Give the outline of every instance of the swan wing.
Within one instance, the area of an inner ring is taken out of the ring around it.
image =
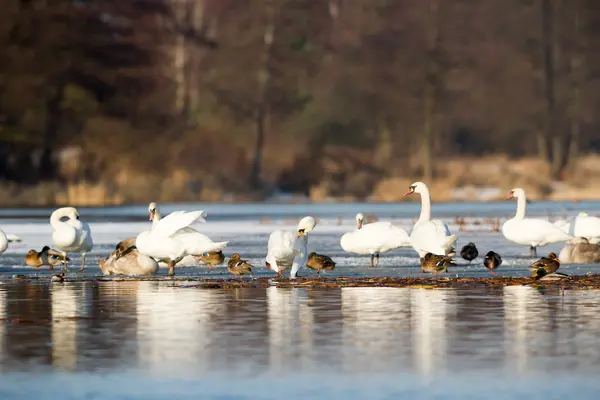
[[[522,219],[512,219],[506,222],[503,226],[503,234],[507,239],[520,244],[527,245],[533,245],[535,246],[571,240],[572,236],[548,221],[543,219],[528,218]]]
[[[360,254],[371,254],[382,253],[399,247],[410,246],[410,238],[407,232],[400,228],[395,226],[388,222],[377,222],[375,223],[367,224],[360,229],[344,234],[340,241],[341,246],[345,251]]]
[[[413,248],[422,255],[428,252],[438,255],[446,255],[452,248],[456,240],[456,236],[452,234],[446,224],[439,220],[432,220],[430,221],[424,221],[415,225],[410,237]]]
[[[163,218],[152,229],[153,234],[156,234],[165,237],[169,237],[177,233],[182,229],[187,227],[196,221],[203,220],[202,211],[197,211],[193,212],[174,212]]]
[[[276,260],[278,264],[290,265],[293,261],[294,257],[299,254],[299,250],[295,248],[296,237],[291,231],[277,230],[270,234],[268,243],[267,262],[273,264],[272,260]]]
[[[200,255],[209,252],[213,252],[220,251],[226,247],[228,243],[227,241],[223,242],[214,242],[208,237],[198,232],[186,233],[181,233],[181,229],[175,236],[175,239],[182,243],[186,249],[186,253],[193,255]]]

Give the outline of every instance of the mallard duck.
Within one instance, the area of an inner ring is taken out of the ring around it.
[[[558,272],[550,273],[547,271],[542,267],[540,267],[532,273],[531,277],[535,279],[536,280],[550,280],[548,281],[560,280],[564,279],[568,277],[568,276],[569,275]]]
[[[470,264],[472,260],[473,260],[478,257],[478,251],[474,243],[470,242],[468,244],[463,247],[460,253],[463,259],[469,261]]]
[[[556,272],[560,266],[560,261],[554,252],[550,252],[547,257],[543,257],[531,265],[530,264],[529,269],[537,272],[542,267],[548,274]]]
[[[203,263],[208,264],[210,269],[215,269],[215,265],[218,265],[224,262],[225,258],[224,253],[223,255],[222,251],[218,251],[216,252],[211,252],[205,253],[198,257]]]
[[[454,260],[449,256],[436,255],[431,253],[427,253],[421,261],[421,272],[433,272],[436,277],[439,271],[446,272],[448,267],[452,266],[456,266]]]
[[[29,266],[36,267],[38,269],[44,265],[48,265],[51,271],[54,267],[63,263],[62,253],[52,249],[45,245],[39,253],[33,249],[29,250],[25,258],[25,263]],[[71,260],[67,257],[66,262]]]
[[[53,275],[51,279],[51,282],[63,283],[64,281],[65,274],[62,272],[56,275]]]
[[[321,270],[333,270],[337,264],[329,256],[323,255],[318,254],[314,252],[308,254],[308,259],[306,265],[309,269],[316,270],[319,275]]]
[[[241,278],[241,276],[247,274],[252,275],[252,270],[253,266],[247,262],[248,260],[241,259],[239,253],[233,253],[231,257],[228,262],[228,268],[229,272]]]
[[[484,266],[491,272],[491,275],[495,275],[495,269],[502,264],[502,260],[501,256],[493,251],[489,251],[486,255],[483,262]]]

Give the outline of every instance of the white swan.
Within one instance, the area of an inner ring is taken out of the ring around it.
[[[88,224],[81,221],[77,209],[73,207],[64,207],[56,210],[51,214],[50,223],[53,229],[52,238],[53,247],[55,247],[62,252],[64,261],[64,268],[67,269],[67,253],[72,252],[81,253],[82,257],[82,264],[81,271],[85,270],[85,262],[86,254],[92,250],[93,246],[92,234]],[[68,218],[64,221],[62,220]]]
[[[219,242],[215,242],[207,236],[190,227],[185,227],[177,233],[183,243],[185,242],[187,255],[177,263],[181,266],[194,266],[200,264],[207,264],[202,261],[202,255],[206,253],[222,251],[227,245],[229,241]],[[161,216],[157,203],[153,202],[148,205],[149,214],[149,218],[152,222],[153,227],[157,225],[161,220]],[[204,222],[207,215],[206,211],[200,211],[201,217],[195,222]],[[180,213],[184,211],[177,211],[169,215]]]
[[[297,228],[297,233],[289,231],[277,230],[271,233],[268,243],[268,250],[266,258],[266,266],[275,272],[280,278],[283,271],[291,267],[290,279],[295,279],[299,269],[306,264],[308,255],[307,251],[308,233],[312,231],[316,225],[314,218],[307,216],[300,221]]]
[[[422,182],[414,182],[404,196],[414,193],[421,193],[421,214],[412,231],[410,237],[411,243],[414,250],[418,253],[420,258],[423,258],[428,252],[437,255],[453,255],[454,251],[454,245],[457,239],[456,235],[452,234],[447,225],[440,220],[431,220],[431,205],[430,194],[427,186]]]
[[[506,199],[517,198],[517,210],[515,216],[504,223],[502,229],[504,237],[508,240],[518,244],[530,246],[531,256],[537,257],[536,247],[543,246],[548,244],[566,241],[572,239],[572,237],[548,221],[543,219],[525,218],[526,206],[526,198],[525,191],[520,188],[513,188]]]
[[[133,240],[129,239],[122,241],[117,244],[116,248],[107,258],[98,260],[98,265],[104,275],[131,275],[135,276],[144,275],[153,275],[157,273],[159,266],[157,262],[151,257],[140,253],[135,246],[135,237]]]
[[[362,213],[356,214],[356,223],[357,229],[351,232],[347,232],[341,237],[340,244],[344,251],[364,255],[371,254],[370,267],[378,266],[380,254],[400,247],[411,246],[410,237],[406,231],[393,225],[389,222],[376,222],[363,225],[364,217]],[[374,265],[374,257],[378,261]]]
[[[188,254],[187,249],[192,247],[194,244],[190,242],[190,238],[183,233],[190,224],[202,219],[202,211],[194,212],[176,212],[172,213],[153,226],[151,230],[145,231],[139,234],[136,239],[136,247],[140,253],[159,260],[167,260],[169,268],[169,275],[174,275],[174,270],[175,264]]]
[[[587,239],[590,243],[595,244],[600,243],[600,218],[591,216],[584,212],[580,212],[577,216],[571,217],[566,220],[558,220],[553,224],[565,232],[574,237],[582,237]]]
[[[2,254],[7,250],[9,241],[6,234],[0,229],[0,254]]]

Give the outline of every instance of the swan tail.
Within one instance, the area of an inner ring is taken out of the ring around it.
[[[453,234],[448,236],[445,239],[442,247],[448,251],[453,251],[454,249],[454,245],[457,240],[457,239],[456,235]]]

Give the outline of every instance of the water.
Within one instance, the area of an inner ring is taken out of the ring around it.
[[[485,289],[361,288],[326,289],[268,288],[207,289],[193,286],[199,277],[230,279],[225,268],[179,268],[177,274],[190,279],[175,282],[155,281],[102,282],[93,279],[100,273],[95,260],[109,253],[117,241],[147,229],[149,223],[136,214],[103,218],[114,211],[97,209],[90,223],[96,244],[85,273],[69,273],[80,280],[61,284],[49,284],[50,271],[24,268],[23,257],[29,248],[39,248],[49,242],[51,230],[40,210],[10,216],[0,222],[5,232],[19,235],[24,241],[12,244],[0,261],[0,399],[191,399],[204,398],[225,399],[338,398],[342,399],[483,398],[596,398],[600,385],[596,380],[600,369],[600,348],[597,344],[600,327],[600,290],[541,290],[531,287],[496,287]],[[244,213],[241,205],[234,211],[198,227],[215,240],[231,240],[226,254],[237,251],[257,265],[257,276],[272,276],[263,266],[268,234],[275,228],[294,228],[294,219],[306,212],[291,206],[270,206],[271,213],[266,209]],[[382,256],[379,269],[367,269],[368,258],[345,254],[339,246],[339,235],[351,229],[354,209],[367,209],[357,205],[340,223],[335,214],[323,216],[309,240],[309,249],[331,255],[340,264],[329,275],[356,276],[420,276],[417,255],[410,249],[400,249]],[[459,237],[459,246],[474,240],[483,255],[489,248],[498,251],[505,260],[499,271],[500,275],[523,276],[530,261],[528,249],[506,242],[499,232],[490,232],[485,223],[466,226],[467,232],[459,232],[453,217],[469,207],[463,206],[443,217]],[[468,276],[489,276],[478,257],[471,266],[462,261],[451,275]],[[562,265],[561,271],[572,274],[598,273],[598,266]],[[389,219],[410,230],[410,217],[388,214]],[[15,281],[10,278],[16,273],[40,277],[35,281]],[[540,254],[560,250],[560,244],[539,249]],[[491,205],[489,216],[500,216]],[[597,203],[589,211],[599,211]],[[313,274],[303,269],[301,275]]]

